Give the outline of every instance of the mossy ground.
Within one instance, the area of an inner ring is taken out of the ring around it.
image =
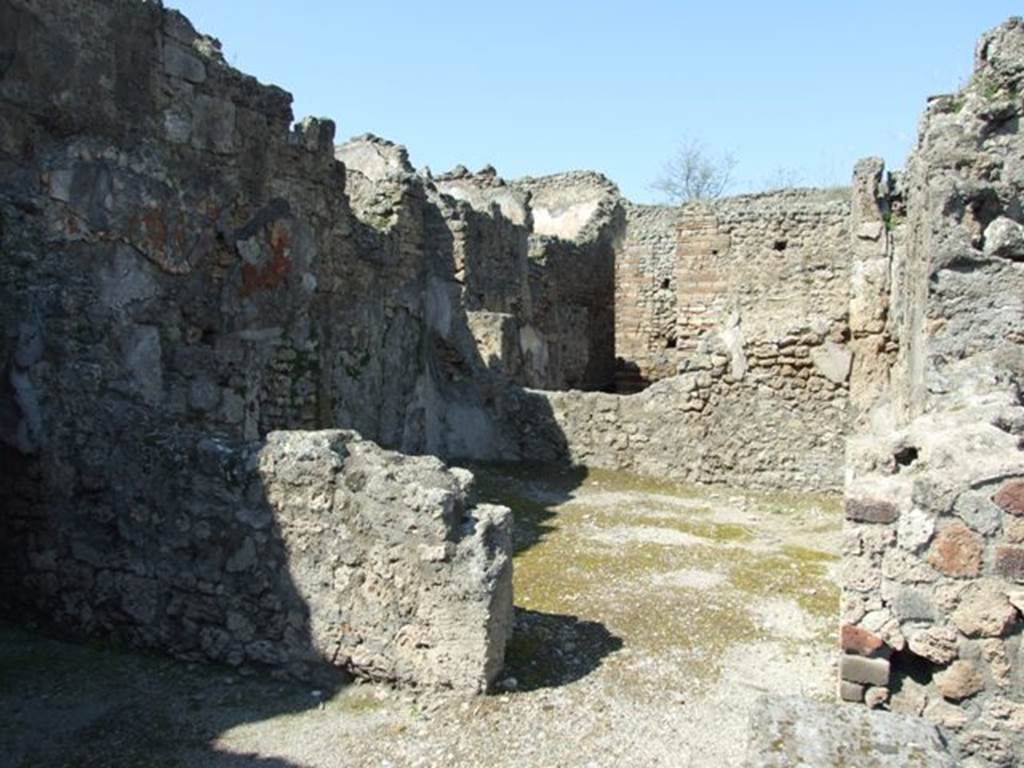
[[[765,601],[790,601],[821,627],[821,642],[827,642],[838,603],[838,588],[828,577],[828,566],[835,561],[834,536],[840,527],[839,500],[824,495],[742,492],[724,488],[703,488],[650,480],[603,470],[545,470],[488,466],[475,468],[481,497],[512,507],[516,518],[515,596],[518,608],[543,615],[575,617],[604,627],[630,659],[658,656],[673,659],[680,673],[697,684],[711,685],[720,673],[722,661],[730,648],[764,639],[770,632],[760,625],[752,608]],[[509,650],[509,667],[529,674],[542,661],[539,676],[558,678],[557,670],[545,669],[558,660],[545,651],[545,639],[527,629],[514,638]],[[662,577],[677,572],[708,574],[707,585],[682,586]],[[620,663],[615,651],[599,661],[631,678],[632,661]],[[820,534],[821,546],[807,546],[807,533]]]

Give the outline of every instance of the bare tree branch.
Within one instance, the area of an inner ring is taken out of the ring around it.
[[[661,193],[668,202],[677,203],[718,198],[728,189],[736,163],[735,158],[729,153],[725,153],[718,157],[713,157],[702,142],[694,139],[683,141],[671,157],[664,165],[661,173],[650,187],[655,191]]]

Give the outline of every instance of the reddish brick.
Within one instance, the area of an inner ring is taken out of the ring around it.
[[[882,639],[865,629],[851,625],[843,625],[841,629],[840,641],[842,650],[848,653],[864,656],[876,655],[884,645]]]
[[[858,522],[879,523],[887,524],[895,521],[898,517],[898,509],[892,504],[884,501],[847,499],[845,503],[845,512],[847,519]]]
[[[1005,483],[993,497],[993,501],[1005,511],[1011,514],[1019,516],[1024,516],[1024,480],[1018,479]]]
[[[977,576],[981,569],[983,549],[983,540],[963,523],[955,522],[942,529],[933,543],[928,561],[933,567],[946,575],[956,577],[970,577]]]
[[[996,548],[995,567],[996,572],[1008,578],[1018,582],[1024,583],[1024,548],[1008,546],[1000,546]]]

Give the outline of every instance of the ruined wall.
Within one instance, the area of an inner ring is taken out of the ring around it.
[[[157,443],[132,445],[130,459],[149,470],[146,484],[131,475],[115,482],[117,494],[134,500],[133,509],[87,528],[51,518],[52,509],[25,500],[8,510],[3,609],[48,617],[66,632],[87,635],[110,635],[129,645],[163,650],[185,659],[275,668],[303,678],[323,677],[328,665],[361,677],[471,692],[484,691],[501,670],[511,611],[510,512],[502,507],[471,507],[465,500],[472,479],[467,472],[447,471],[438,459],[389,453],[347,431],[272,432],[264,442],[235,442],[201,433],[162,434]],[[21,578],[17,588],[9,580],[12,571]]]
[[[1024,148],[1019,131],[1024,73],[1024,25],[1016,18],[983,37],[977,48],[974,77],[962,93],[931,99],[922,122],[918,144],[903,174],[886,190],[875,185],[876,211],[865,205],[864,213],[889,225],[888,276],[856,294],[863,316],[886,320],[867,335],[888,336],[896,346],[886,380],[870,365],[865,376],[857,367],[853,386],[872,407],[864,411],[849,450],[843,577],[841,691],[843,698],[923,715],[941,727],[963,765],[1008,766],[1024,762],[1024,649],[1021,644],[1024,572],[1021,521],[1024,484],[1022,382],[1024,375],[1024,232],[1021,201],[1024,188]]]
[[[625,230],[615,263],[615,316],[616,390],[622,392],[638,391],[651,381],[676,374],[674,346],[676,337],[677,303],[675,278],[679,209],[660,206],[627,205],[625,211]]]
[[[547,340],[549,367],[553,374],[546,389],[609,389],[613,387],[615,371],[615,294],[614,271],[624,227],[623,201],[616,186],[598,173],[574,172],[545,177],[520,179],[515,186],[527,194],[533,219],[533,226],[529,242],[530,278],[534,323],[541,337]]]
[[[743,487],[836,490],[843,486],[843,454],[847,425],[844,390],[829,380],[809,357],[789,357],[794,350],[801,354],[829,343],[819,336],[781,338],[779,352],[773,352],[762,370],[757,359],[740,379],[732,374],[726,354],[708,355],[705,367],[665,379],[633,395],[580,392],[515,391],[503,393],[499,406],[512,453],[507,457],[519,460],[567,461],[686,482],[725,483]],[[771,367],[780,362],[798,372],[790,385],[770,386]]]
[[[623,228],[615,239],[615,352],[620,364],[616,373],[617,391],[639,393],[602,396],[594,393],[512,394],[503,400],[506,430],[517,457],[567,457],[575,462],[697,482],[725,482],[748,486],[835,489],[841,488],[851,363],[848,320],[851,271],[850,201],[848,191],[798,190],[683,206],[679,209],[623,205]],[[661,380],[644,390],[649,377]],[[552,425],[538,425],[545,413]]]
[[[193,644],[186,651],[231,661],[283,662],[231,624],[231,611],[280,631],[283,594],[309,585],[287,585],[288,568],[262,571],[250,556],[264,554],[283,564],[284,543],[248,524],[250,499],[239,505],[247,467],[212,476],[204,446],[258,441],[272,429],[344,425],[395,448],[484,456],[501,442],[489,431],[482,390],[464,372],[483,369],[466,323],[451,241],[432,236],[442,228],[422,186],[401,185],[386,216],[368,223],[352,212],[343,165],[333,158],[333,123],[308,119],[291,129],[290,95],[227,67],[215,40],[197,34],[184,17],[157,4],[120,0],[5,2],[0,5],[0,359],[4,371],[0,393],[0,545],[2,610],[179,651],[171,636]],[[423,589],[402,593],[402,612],[441,615],[458,601],[422,567]],[[340,643],[338,620],[308,629],[313,650]],[[475,567],[461,588],[484,595],[495,586]],[[339,562],[359,554],[333,538],[327,553]],[[435,652],[471,659],[442,637]],[[503,620],[498,612],[482,619],[497,631]],[[456,519],[440,538],[458,540]],[[218,649],[226,626],[230,650]]]
[[[616,354],[622,360],[623,380],[632,372],[638,384],[674,375],[699,348],[706,336],[742,325],[745,339],[768,342],[807,329],[845,321],[848,307],[850,206],[848,189],[828,190],[792,190],[688,204],[681,207],[627,206],[625,233],[616,264]]]

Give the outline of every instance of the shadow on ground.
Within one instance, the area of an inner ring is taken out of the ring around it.
[[[516,690],[524,692],[567,685],[588,675],[600,667],[606,657],[623,647],[622,639],[611,633],[602,623],[579,619],[573,616],[534,611],[516,607],[514,632],[506,652],[505,676],[516,679]]]
[[[566,685],[584,677],[599,668],[606,657],[623,647],[623,641],[598,622],[580,619],[576,616],[532,610],[516,605],[513,633],[506,652],[504,678],[516,680],[515,690],[523,692]],[[494,464],[472,466],[476,481],[476,492],[481,502],[507,505],[512,509],[514,518],[514,554],[521,555],[541,542],[555,530],[551,522],[557,514],[555,507],[572,499],[589,474],[586,467],[555,464]]]
[[[278,681],[262,676],[241,677],[234,669],[203,664],[189,664],[159,656],[45,638],[32,631],[0,623],[0,739],[0,765],[24,768],[180,768],[187,766],[215,766],[221,768],[298,768],[286,760],[224,753],[213,747],[214,738],[237,724],[279,717],[316,707],[318,698],[332,696],[332,691],[323,688],[316,697],[311,686]]]

